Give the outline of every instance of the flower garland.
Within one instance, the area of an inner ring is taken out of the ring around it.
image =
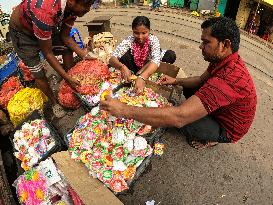
[[[141,69],[144,65],[146,61],[149,54],[150,44],[150,38],[148,37],[144,40],[146,41],[142,44],[136,41],[133,42],[132,47],[132,51],[134,59],[135,64]]]
[[[43,111],[45,104],[48,100],[45,94],[40,90],[36,88],[23,88],[14,95],[10,100],[8,104],[7,109],[9,113],[10,119],[13,125],[16,126],[26,118],[29,114],[35,110],[38,110]]]

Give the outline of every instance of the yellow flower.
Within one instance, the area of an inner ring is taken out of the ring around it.
[[[35,194],[37,198],[38,199],[42,201],[44,200],[44,194],[42,190],[41,189],[37,189]]]
[[[25,201],[28,197],[28,192],[24,191],[20,194],[20,202],[25,202]]]
[[[33,182],[34,181],[37,181],[39,179],[39,175],[38,172],[35,172],[32,177]]]
[[[24,88],[16,93],[9,102],[7,108],[8,111],[10,116],[11,122],[12,122],[14,126],[16,126],[23,120],[33,111],[37,109],[42,111],[47,100],[48,100],[44,93],[40,90],[36,88]]]

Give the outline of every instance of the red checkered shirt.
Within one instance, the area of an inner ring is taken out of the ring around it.
[[[20,20],[24,27],[28,29],[29,31],[33,32],[35,36],[39,39],[43,40],[47,40],[51,38],[52,33],[53,33],[64,23],[72,27],[76,18],[76,17],[71,14],[65,12],[66,0],[23,0],[20,5]]]
[[[256,90],[252,79],[248,71],[237,52],[229,56],[224,60],[216,64],[210,64],[207,70],[212,76],[205,83],[195,94],[202,102],[208,113],[214,117],[225,129],[227,132],[227,137],[233,142],[235,142],[242,138],[248,131],[253,121],[255,114],[257,101]]]

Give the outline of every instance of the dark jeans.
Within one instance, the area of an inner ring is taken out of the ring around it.
[[[218,123],[216,119],[214,119],[212,115],[208,115],[192,123],[188,124],[178,130],[185,136],[188,142],[192,141],[193,140],[206,141],[210,141],[222,143],[230,143],[231,141],[227,136],[226,130]],[[186,99],[195,94],[194,93],[198,90],[196,89],[191,89],[183,88],[183,93]]]
[[[130,49],[120,58],[120,62],[127,66],[135,75],[141,68],[140,68],[135,64],[133,55],[132,54],[131,49]],[[161,61],[164,62],[172,64],[174,63],[176,59],[176,55],[174,51],[170,50],[167,50],[163,57]]]

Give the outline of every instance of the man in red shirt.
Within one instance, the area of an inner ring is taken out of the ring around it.
[[[211,63],[208,68],[201,76],[181,79],[175,79],[165,75],[161,80],[160,84],[177,84],[183,86],[183,93],[187,99],[180,106],[163,108],[150,108],[134,107],[126,105],[117,100],[107,96],[105,101],[101,102],[101,107],[113,115],[128,118],[132,118],[139,121],[156,127],[169,126],[174,126],[180,128],[181,132],[185,135],[189,143],[196,148],[200,148],[212,146],[218,143],[226,143],[235,142],[242,138],[248,131],[253,121],[255,115],[257,100],[255,87],[253,81],[238,52],[240,41],[240,33],[238,28],[234,21],[225,17],[218,17],[205,20],[201,26],[202,31],[200,48],[205,60]]]
[[[74,88],[79,85],[79,82],[71,77],[65,71],[73,66],[73,51],[81,58],[88,58],[87,51],[80,48],[78,46],[70,36],[70,31],[75,21],[76,17],[81,17],[89,11],[94,0],[23,0],[14,10],[11,16],[10,27],[10,34],[14,49],[25,65],[29,68],[37,86],[46,94],[53,104],[53,112],[56,117],[62,117],[65,113],[62,108],[58,103],[48,83],[44,70],[45,65],[40,56],[40,50],[43,54],[48,63],[56,70],[56,72]],[[63,55],[64,69],[60,64],[54,55]]]

